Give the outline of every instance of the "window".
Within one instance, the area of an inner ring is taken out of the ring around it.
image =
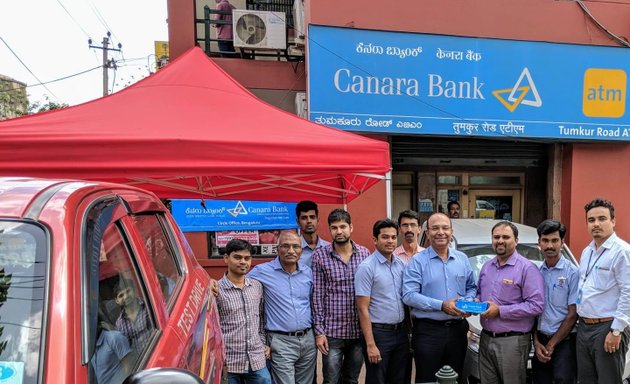
[[[0,374],[5,369],[7,374],[13,373],[17,377],[21,378],[20,382],[25,384],[38,383],[41,356],[44,346],[42,329],[45,313],[45,299],[49,253],[46,234],[42,228],[33,224],[10,221],[0,221]]]
[[[88,358],[90,370],[90,383],[108,383],[119,384],[140,365],[146,355],[151,349],[153,338],[157,335],[152,308],[145,291],[143,282],[138,272],[135,257],[117,220],[126,213],[116,199],[96,205],[87,215],[84,251],[87,294],[85,296],[87,312]]]
[[[174,293],[177,285],[182,278],[182,274],[177,254],[174,250],[162,224],[162,220],[156,215],[138,215],[133,218],[142,238],[148,254],[151,260],[159,282],[160,282],[161,290],[167,303]]]

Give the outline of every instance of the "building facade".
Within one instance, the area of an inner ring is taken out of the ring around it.
[[[0,120],[22,116],[28,112],[28,100],[26,90],[26,84],[18,81],[6,76],[0,75]]]
[[[478,0],[463,2],[456,0],[401,0],[390,3],[364,1],[304,0],[303,17],[293,6],[288,41],[304,35],[303,59],[298,49],[283,57],[235,57],[214,59],[232,76],[265,101],[296,113],[303,104],[294,102],[305,92],[310,120],[389,141],[391,149],[393,171],[391,195],[383,182],[349,205],[358,241],[371,245],[370,224],[387,214],[387,196],[391,196],[392,215],[406,208],[419,210],[425,218],[430,211],[445,210],[449,200],[459,201],[463,217],[490,217],[510,220],[534,226],[547,217],[558,218],[568,225],[567,241],[576,254],[588,243],[583,205],[596,196],[612,199],[620,215],[616,230],[623,237],[630,235],[630,224],[622,216],[630,207],[623,193],[630,180],[630,168],[623,164],[630,159],[630,119],[626,117],[627,65],[624,59],[630,54],[625,36],[630,36],[630,2],[528,0],[524,1]],[[169,35],[172,59],[195,45],[203,46],[202,12],[201,0],[169,0]],[[264,6],[248,0],[241,8],[260,9]],[[324,207],[323,217],[333,207]]]

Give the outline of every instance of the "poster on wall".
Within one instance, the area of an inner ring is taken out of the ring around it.
[[[274,230],[280,228],[297,228],[295,209],[296,203],[235,200],[205,200],[202,205],[201,200],[179,199],[172,199],[171,204],[173,217],[183,232],[228,231],[245,231]]]
[[[351,131],[406,134],[522,138],[540,138],[562,140],[630,140],[630,114],[627,110],[627,77],[629,52],[627,48],[578,45],[367,30],[309,25],[308,61],[309,119],[328,126]]]

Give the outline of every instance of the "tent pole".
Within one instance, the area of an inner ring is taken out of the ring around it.
[[[385,178],[386,190],[386,211],[387,217],[392,218],[392,170],[388,171]]]

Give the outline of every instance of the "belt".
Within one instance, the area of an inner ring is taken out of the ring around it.
[[[268,330],[267,332],[279,334],[289,336],[294,336],[301,337],[307,334],[311,329],[310,327],[303,330],[293,331],[294,332],[276,331],[277,330],[270,331]]]
[[[466,321],[465,319],[461,319],[441,320],[437,320],[426,318],[414,318],[413,320],[414,324],[417,323],[423,323],[448,327],[460,324],[462,321]]]
[[[591,325],[607,322],[615,320],[614,319],[614,317],[598,318],[588,318],[580,317],[580,320],[586,324]]]
[[[397,330],[402,329],[406,326],[404,322],[399,322],[401,323],[394,324],[374,323],[372,323],[372,327],[374,328],[388,330]]]
[[[498,332],[492,332],[485,329],[481,332],[491,337],[496,338],[504,337],[519,336],[525,335],[531,333],[529,332],[522,332],[512,331],[500,333]]]

